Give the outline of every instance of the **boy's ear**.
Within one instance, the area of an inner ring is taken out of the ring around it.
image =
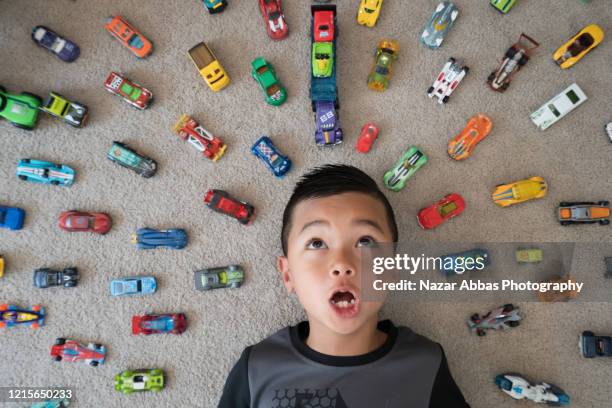
[[[283,283],[287,289],[288,293],[294,293],[295,291],[293,287],[289,270],[289,264],[288,260],[286,256],[277,256],[277,268],[281,276]]]

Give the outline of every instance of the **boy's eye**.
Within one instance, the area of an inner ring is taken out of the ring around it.
[[[307,245],[307,249],[322,249],[326,248],[326,246],[324,242],[322,240],[318,239],[312,239]]]
[[[358,239],[357,246],[360,247],[369,247],[374,246],[376,245],[376,241],[372,237],[368,236],[365,236]]]

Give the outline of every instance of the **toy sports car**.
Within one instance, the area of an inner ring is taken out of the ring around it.
[[[122,166],[132,170],[144,178],[148,178],[153,176],[157,169],[157,163],[152,159],[142,155],[132,149],[127,145],[118,141],[114,141],[107,155],[108,159]]]
[[[317,100],[315,103],[315,121],[316,125],[315,136],[315,144],[322,146],[331,146],[342,143],[343,139],[343,132],[339,125],[338,114],[335,108],[334,102],[321,100]]]
[[[217,212],[236,218],[241,224],[248,225],[253,221],[255,214],[255,209],[253,206],[246,202],[238,200],[232,197],[226,192],[222,190],[210,189],[212,190],[208,190],[204,198],[204,203],[211,209]]]
[[[376,23],[379,16],[383,0],[361,0],[360,3],[357,15],[357,20],[358,24],[364,25],[368,27],[374,27]]]
[[[440,225],[446,221],[462,213],[465,208],[465,202],[461,195],[453,193],[446,196],[436,203],[428,207],[421,209],[418,213],[417,218],[419,225],[424,229],[432,229]]]
[[[490,3],[495,9],[504,14],[508,13],[513,6],[514,6],[517,1],[518,0],[490,0]]]
[[[544,292],[540,291],[536,294],[540,302],[554,302],[567,301],[576,298],[578,295],[578,289],[570,289],[565,291],[555,290],[549,290]],[[562,283],[575,284],[576,280],[568,274],[564,276],[559,275],[555,275],[545,282],[552,283]]]
[[[188,237],[186,231],[182,229],[157,230],[148,228],[139,228],[136,233],[132,235],[132,243],[136,243],[139,249],[151,249],[161,247],[166,247],[176,249],[182,249],[186,247],[188,243]]]
[[[271,64],[267,62],[264,58],[258,57],[251,62],[251,75],[259,85],[263,92],[267,103],[274,106],[279,106],[285,102],[287,95],[286,89],[283,86],[277,77],[274,69]]]
[[[495,384],[505,393],[515,399],[519,400],[526,399],[538,403],[545,403],[551,406],[568,406],[570,402],[570,397],[561,389],[554,385],[543,383],[535,385],[531,385],[526,379],[519,375],[511,373],[497,375],[495,378]]]
[[[473,249],[457,253],[449,254],[442,256],[443,262],[441,272],[447,276],[455,274],[461,275],[466,271],[478,271],[482,270],[487,266],[491,264],[491,261],[489,253],[486,249],[478,248]],[[456,268],[462,268],[461,272]],[[460,258],[462,262],[458,262]],[[468,262],[470,266],[468,269]]]
[[[223,143],[219,137],[215,136],[199,124],[196,120],[185,114],[183,114],[173,128],[174,133],[182,139],[190,144],[204,156],[214,161],[216,161],[223,156],[227,148],[227,146]]]
[[[328,10],[318,10],[314,15],[313,38],[315,42],[331,42],[335,39],[334,11]]]
[[[589,331],[585,331],[581,334],[580,341],[580,348],[584,357],[588,358],[592,358],[600,356],[608,357],[612,356],[612,337],[608,336],[596,336],[593,332]]]
[[[206,7],[210,14],[220,13],[221,12],[226,8],[227,4],[226,0],[202,0],[205,7]]]
[[[186,330],[186,317],[182,312],[177,314],[145,315],[139,316],[137,315],[132,317],[132,334],[137,335],[141,334],[145,335],[165,333],[180,334]]]
[[[357,141],[356,150],[361,153],[368,153],[370,150],[374,142],[377,138],[379,133],[379,128],[372,123],[366,123],[362,128],[359,136]]]
[[[22,229],[24,221],[25,216],[25,212],[22,208],[10,207],[0,205],[0,227],[1,227],[13,230],[18,230]]]
[[[70,267],[65,269],[62,271],[54,270],[47,268],[40,268],[35,270],[33,276],[34,286],[38,288],[47,288],[53,286],[63,286],[68,288],[77,286],[79,275],[78,271],[76,267]]]
[[[492,122],[490,118],[483,114],[476,114],[468,120],[467,124],[463,130],[449,142],[447,151],[450,157],[455,160],[463,160],[469,158],[478,143],[488,136],[492,128]]]
[[[80,54],[80,48],[73,42],[60,36],[55,32],[44,26],[39,25],[33,28],[31,35],[32,39],[37,45],[50,51],[62,60],[66,62],[72,62],[78,58]]]
[[[543,253],[542,249],[538,248],[520,248],[515,251],[515,258],[517,263],[521,264],[534,263],[538,263],[542,261],[543,257]]]
[[[257,157],[263,161],[276,177],[281,178],[291,169],[291,160],[280,152],[273,143],[270,138],[266,136],[261,136],[254,144],[251,149],[251,152]]]
[[[79,128],[85,124],[88,114],[88,107],[80,103],[67,100],[66,98],[52,91],[44,101],[39,109],[51,115],[62,119],[71,126]]]
[[[534,199],[537,199],[546,196],[548,187],[546,181],[541,177],[537,176],[511,183],[497,185],[492,194],[492,198],[495,204],[501,207],[505,207]]]
[[[323,78],[330,77],[332,74],[334,62],[334,53],[333,55],[334,48],[332,42],[314,42],[312,45],[312,76],[319,78]]]
[[[562,46],[554,53],[553,58],[557,65],[564,69],[570,68],[589,52],[600,44],[604,37],[604,32],[602,28],[596,24],[590,24],[576,34],[566,43]]]
[[[608,201],[601,201],[597,202],[561,202],[558,208],[558,218],[561,225],[564,226],[572,224],[587,224],[598,223],[601,225],[608,225],[610,222],[610,210]]]
[[[502,330],[519,326],[520,322],[522,319],[519,308],[511,304],[506,304],[495,309],[482,316],[477,313],[473,314],[467,322],[471,332],[476,334],[481,337],[486,335],[486,330]]]
[[[507,50],[504,58],[498,69],[490,74],[487,80],[487,82],[492,89],[499,92],[504,92],[509,86],[513,76],[517,72],[527,63],[532,53],[540,44],[524,33],[520,35],[519,41],[512,46]]]
[[[65,231],[74,232],[94,232],[100,234],[105,234],[112,228],[112,220],[108,214],[95,212],[91,213],[87,212],[81,212],[73,210],[69,211],[61,212],[59,219],[59,227]]]
[[[75,172],[72,168],[62,164],[58,164],[32,159],[21,159],[18,164],[16,174],[18,178],[22,180],[46,184],[69,186],[73,184]]]
[[[442,1],[437,6],[427,23],[420,38],[421,43],[427,47],[432,49],[436,49],[440,47],[444,39],[453,25],[458,16],[459,10],[454,3],[447,1]]]
[[[110,291],[112,296],[134,295],[151,294],[155,293],[157,288],[157,282],[154,276],[134,276],[136,277],[131,277],[112,280],[110,284]]]
[[[288,29],[282,9],[281,0],[258,0],[259,5],[269,37],[275,40],[279,40],[285,38],[288,33]]]
[[[141,369],[137,370],[129,370],[121,372],[115,376],[115,389],[125,394],[129,394],[136,391],[149,391],[147,390],[158,392],[164,388],[164,372],[160,369]]]
[[[427,91],[429,97],[431,98],[435,96],[438,98],[438,102],[441,104],[447,103],[451,95],[458,85],[469,71],[469,67],[465,66],[461,61],[457,61],[451,57],[445,65],[431,87]]]
[[[212,51],[205,42],[200,42],[189,50],[188,51],[188,55],[196,67],[198,71],[212,91],[217,92],[229,85],[231,81],[229,76]]]
[[[118,15],[114,16],[108,17],[104,28],[135,55],[139,58],[144,58],[150,55],[153,51],[153,44],[129,23],[124,17]]]
[[[202,291],[207,290],[221,288],[239,288],[244,281],[244,271],[239,265],[230,265],[226,267],[213,268],[200,270],[195,272],[195,288]]]
[[[404,154],[392,169],[386,172],[383,178],[384,184],[387,188],[397,192],[404,188],[406,183],[416,172],[419,169],[428,162],[428,157],[420,150],[415,146],[411,146]]]
[[[111,72],[107,78],[104,84],[105,87],[110,93],[121,96],[126,102],[138,109],[143,110],[149,107],[153,100],[153,94],[147,89],[135,83],[116,72]]]
[[[399,45],[396,41],[388,40],[382,40],[379,44],[375,56],[375,61],[367,80],[368,86],[370,89],[381,92],[385,91],[388,88],[390,79],[392,74],[392,62],[398,59]]]
[[[0,307],[0,328],[5,327],[9,327],[19,325],[25,325],[30,326],[33,328],[38,328],[44,325],[45,315],[45,309],[40,305],[35,305],[30,308],[32,309],[24,309],[14,305],[2,304]]]
[[[43,101],[39,96],[25,92],[18,94],[7,92],[5,88],[0,85],[0,116],[3,117],[16,127],[27,130],[33,130],[36,124],[40,107]]]
[[[90,343],[85,346],[73,340],[62,338],[57,338],[50,352],[51,357],[56,361],[62,361],[74,362],[81,361],[92,366],[97,366],[104,363],[106,352],[106,347],[100,344],[94,343]]]

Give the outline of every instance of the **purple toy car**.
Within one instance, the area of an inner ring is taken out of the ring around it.
[[[60,36],[45,26],[36,26],[32,31],[32,40],[38,45],[49,50],[58,56],[62,60],[66,62],[72,62],[78,58],[80,54],[80,49],[75,43]]]
[[[334,105],[334,102],[328,101],[316,101],[315,104],[316,129],[315,136],[316,145],[333,145],[342,143],[343,137],[342,129],[339,126],[337,115]]]

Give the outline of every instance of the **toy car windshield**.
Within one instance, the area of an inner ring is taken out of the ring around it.
[[[140,38],[137,34],[134,34],[130,39],[128,42],[131,47],[138,49],[142,49],[144,45],[144,44]]]
[[[215,61],[215,59],[212,53],[208,47],[204,44],[200,43],[188,51],[188,52],[196,66],[200,69],[204,68],[210,64]]]
[[[457,209],[456,203],[455,202],[451,202],[441,207],[439,211],[441,216],[444,217],[451,213]]]

